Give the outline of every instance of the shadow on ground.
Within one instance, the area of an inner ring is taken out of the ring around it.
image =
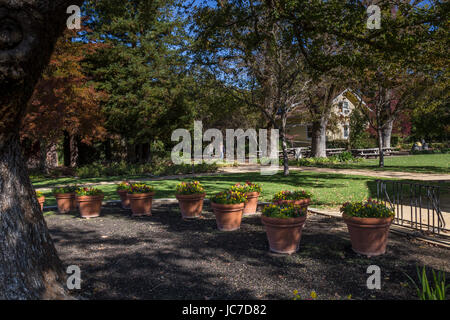
[[[181,220],[177,204],[154,207],[153,217],[130,218],[127,211],[111,206],[104,209],[102,218],[82,220],[73,215],[49,215],[46,219],[60,256],[65,265],[80,265],[82,272],[82,296],[92,299],[293,299],[293,290],[298,290],[303,298],[307,298],[312,290],[316,291],[319,299],[342,299],[351,294],[354,299],[415,299],[415,292],[404,273],[415,276],[416,264],[429,266],[449,272],[450,250],[435,247],[392,234],[387,254],[381,257],[368,258],[355,254],[351,249],[345,225],[338,219],[315,215],[309,215],[298,254],[286,256],[269,253],[265,232],[258,216],[245,217],[240,230],[233,232],[221,232],[217,230],[214,215],[205,207],[204,218],[188,221]],[[379,265],[382,271],[382,290],[368,290],[366,284],[367,277],[366,270],[369,265]]]

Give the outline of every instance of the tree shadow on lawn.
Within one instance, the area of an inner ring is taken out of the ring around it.
[[[415,276],[415,263],[438,265],[443,261],[448,261],[439,249],[418,250],[417,245],[393,235],[386,256],[366,258],[352,252],[345,226],[337,219],[312,215],[307,221],[298,253],[290,256],[279,255],[268,252],[268,245],[265,232],[259,216],[245,217],[240,230],[233,232],[220,232],[216,227],[214,215],[205,206],[204,219],[183,221],[176,205],[156,207],[152,217],[138,218],[116,215],[81,222],[63,217],[51,217],[50,229],[61,257],[66,264],[81,265],[83,294],[92,299],[275,299],[293,299],[292,291],[296,289],[302,291],[302,298],[314,289],[321,298],[333,298],[336,292],[343,297],[350,294],[357,299],[367,299],[373,296],[379,299],[415,298],[414,289],[402,287],[400,283],[408,280],[402,271]],[[382,290],[371,291],[366,288],[367,268],[371,264],[379,265],[383,273]]]

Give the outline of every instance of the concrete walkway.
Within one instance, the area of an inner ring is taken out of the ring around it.
[[[379,171],[359,169],[339,169],[329,168],[307,167],[296,167],[290,166],[289,170],[292,171],[317,172],[337,174],[358,175],[391,179],[419,180],[422,181],[450,181],[450,174],[432,174],[407,172],[385,171]],[[260,171],[260,165],[242,165],[238,167],[226,167],[218,169],[223,173],[235,173],[256,172]],[[283,167],[280,167],[280,171],[282,171]]]

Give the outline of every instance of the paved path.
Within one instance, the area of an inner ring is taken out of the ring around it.
[[[379,171],[359,169],[339,169],[329,168],[307,167],[296,167],[290,166],[290,171],[320,172],[327,173],[339,174],[356,175],[360,175],[372,177],[376,177],[392,179],[392,178],[399,179],[404,179],[426,181],[450,181],[450,174],[431,174],[407,172],[383,171]],[[220,169],[221,172],[226,173],[233,173],[256,172],[260,170],[260,166],[256,165],[245,165],[237,167],[225,167]],[[282,170],[282,167],[279,169]]]

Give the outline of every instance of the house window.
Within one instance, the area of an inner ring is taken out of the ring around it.
[[[344,137],[344,138],[348,138],[349,136],[349,127],[348,125],[344,125],[343,133]]]
[[[313,126],[309,125],[307,127],[307,138],[310,139],[312,138],[312,127]]]
[[[348,101],[343,101],[342,108],[343,110],[341,111],[345,114],[348,114],[350,112],[349,105]]]

